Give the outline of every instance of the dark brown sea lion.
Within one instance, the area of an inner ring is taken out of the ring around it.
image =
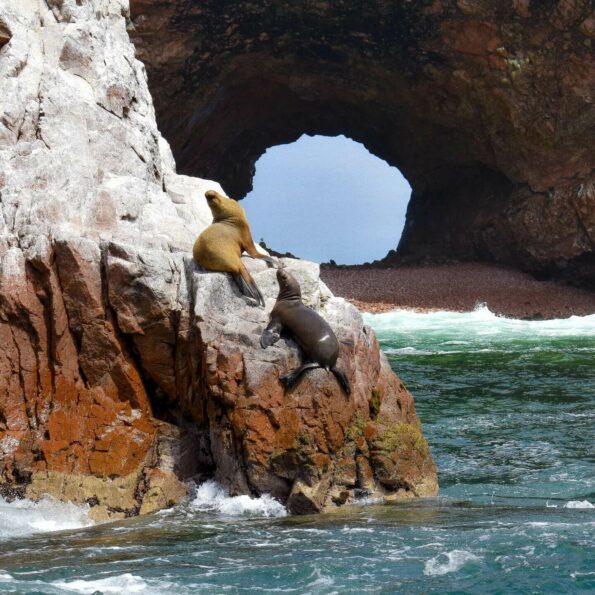
[[[250,257],[264,259],[271,265],[275,263],[270,256],[263,255],[258,252],[252,238],[250,229],[244,209],[236,201],[211,190],[204,193],[213,216],[213,223],[198,236],[193,248],[193,258],[204,268],[211,271],[226,272],[231,273],[238,286],[243,294],[264,306],[264,299],[257,285],[241,260],[241,255],[244,250]]]
[[[260,340],[261,346],[265,349],[279,340],[282,332],[286,332],[298,343],[304,355],[304,364],[280,378],[287,389],[295,384],[302,373],[309,369],[322,368],[332,372],[347,395],[351,393],[350,383],[346,375],[336,364],[339,353],[339,343],[335,334],[326,321],[317,313],[302,303],[300,286],[296,279],[286,270],[278,269],[277,278],[280,288],[276,303],[270,315],[270,322],[262,334]]]

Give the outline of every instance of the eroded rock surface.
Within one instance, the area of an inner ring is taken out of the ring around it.
[[[363,326],[357,310],[331,295],[320,281],[316,265],[290,261],[313,308],[320,308],[346,342],[342,356],[355,391],[346,399],[333,378],[320,371],[308,375],[294,392],[284,394],[277,376],[298,361],[296,346],[282,343],[265,352],[257,345],[268,312],[248,305],[226,275],[200,272],[189,257],[194,238],[212,220],[203,193],[208,189],[222,190],[218,183],[177,175],[169,147],[159,134],[142,64],[136,58],[125,28],[130,19],[126,0],[0,2],[0,307],[0,493],[38,498],[46,493],[62,499],[90,502],[98,519],[149,512],[177,503],[186,495],[185,478],[214,476],[236,493],[272,492],[296,512],[309,512],[349,501],[361,492],[409,497],[436,493],[435,470],[414,411],[412,398],[387,366],[372,332]],[[277,291],[274,272],[261,263],[248,263],[272,308]]]
[[[595,113],[594,6],[587,0],[416,0],[345,2],[218,0],[166,2],[162,0],[131,0],[131,35],[147,68],[161,128],[171,143],[181,171],[220,180],[231,195],[240,196],[250,189],[256,161],[269,146],[295,141],[301,134],[346,134],[403,171],[413,190],[399,257],[414,260],[489,260],[595,287]]]

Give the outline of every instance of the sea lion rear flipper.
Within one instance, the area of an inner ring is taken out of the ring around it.
[[[234,279],[240,290],[244,295],[254,300],[263,307],[265,306],[265,301],[259,289],[254,280],[246,268],[242,264],[239,274],[232,274]]]
[[[261,348],[265,349],[278,341],[281,335],[283,328],[282,324],[278,321],[275,320],[271,320],[268,325],[263,332],[260,339]]]
[[[287,390],[288,389],[295,385],[302,373],[310,369],[318,368],[322,367],[318,363],[314,362],[310,362],[304,364],[283,376],[280,377],[280,380]]]
[[[351,390],[349,381],[346,375],[340,368],[335,367],[330,370],[335,376],[343,389],[347,395],[351,395]]]

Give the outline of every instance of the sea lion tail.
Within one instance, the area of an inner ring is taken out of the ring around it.
[[[256,301],[260,306],[265,307],[265,302],[263,296],[251,275],[250,274],[243,264],[242,265],[238,274],[233,274],[233,277],[242,294]]]

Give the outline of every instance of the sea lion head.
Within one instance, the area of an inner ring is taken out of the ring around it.
[[[286,270],[282,268],[277,270],[277,278],[280,288],[277,300],[284,300],[297,299],[301,301],[301,289],[298,281]]]
[[[245,214],[243,208],[233,199],[227,197],[213,190],[209,190],[204,194],[208,205],[212,213],[214,221],[219,221],[226,219],[237,217],[245,219]]]

